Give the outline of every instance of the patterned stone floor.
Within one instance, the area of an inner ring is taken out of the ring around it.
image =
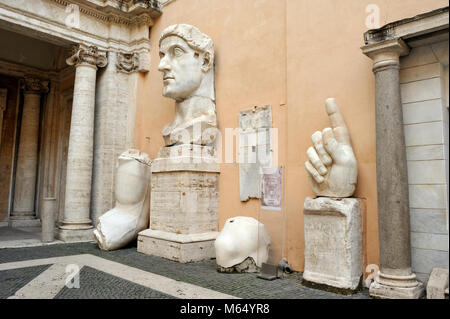
[[[267,281],[257,278],[256,274],[225,274],[216,272],[214,260],[185,264],[181,264],[161,258],[137,253],[135,246],[111,252],[100,251],[95,243],[78,243],[76,244],[60,244],[48,246],[20,248],[10,248],[0,249],[0,298],[16,298],[34,296],[33,289],[47,289],[48,294],[42,293],[35,298],[87,299],[106,299],[123,298],[127,299],[204,298],[230,298],[234,297],[249,299],[370,299],[367,288],[351,296],[343,295],[306,287],[301,284],[301,273],[296,273],[274,281]],[[79,289],[65,287],[64,268],[55,267],[57,263],[80,263]]]
[[[80,282],[79,289],[75,289],[64,286],[54,298],[57,299],[165,299],[174,298],[174,297],[160,292],[111,275],[108,274],[90,267],[85,266],[80,271]]]
[[[22,268],[0,271],[0,299],[5,299],[13,295],[21,288],[27,284],[33,279],[39,275],[51,265],[43,265],[32,267]]]

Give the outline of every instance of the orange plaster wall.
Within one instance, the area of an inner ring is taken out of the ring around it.
[[[368,4],[377,4],[380,8],[381,25],[449,5],[448,1],[438,0],[339,0],[244,0],[176,0],[163,8],[163,15],[157,19],[150,33],[152,50],[150,73],[140,76],[139,82],[135,128],[135,146],[155,158],[163,142],[161,131],[164,126],[173,120],[175,102],[162,96],[162,79],[157,67],[159,62],[158,49],[159,34],[170,24],[185,23],[195,25],[214,40],[216,53],[216,103],[219,127],[224,137],[224,128],[238,128],[238,111],[268,104],[272,105],[273,127],[279,130],[279,149],[278,164],[286,167],[286,229],[283,235],[281,214],[261,213],[258,199],[243,203],[239,199],[239,170],[236,164],[222,164],[219,189],[219,221],[221,229],[227,219],[236,216],[261,217],[273,239],[276,256],[281,256],[281,241],[285,235],[285,256],[294,269],[302,272],[304,265],[304,241],[302,208],[305,197],[313,195],[307,181],[304,165],[311,134],[329,125],[324,106],[325,98],[335,97],[348,125],[359,166],[358,185],[355,196],[365,198],[367,203],[365,232],[366,248],[365,255],[368,264],[379,262],[376,178],[374,80],[371,60],[362,54],[363,34],[367,29],[365,22],[368,13],[364,10]]]

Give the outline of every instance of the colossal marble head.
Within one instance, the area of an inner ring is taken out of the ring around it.
[[[167,27],[162,33],[159,44],[160,46],[160,63],[158,69],[163,75],[163,84],[164,82],[163,96],[174,99],[179,102],[193,96],[205,97],[214,100],[214,45],[212,39],[201,32],[194,26],[183,24],[178,24]]]

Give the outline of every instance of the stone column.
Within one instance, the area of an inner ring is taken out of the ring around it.
[[[133,147],[134,120],[136,111],[136,101],[139,60],[137,54],[133,53],[128,54],[116,52],[108,52],[108,66],[99,73],[97,83],[95,123],[93,177],[92,175],[91,217],[95,226],[102,215],[114,207],[114,196],[115,174],[119,156],[128,149]]]
[[[40,222],[36,217],[35,209],[36,187],[38,165],[38,152],[39,130],[40,111],[41,93],[48,92],[48,81],[44,81],[34,78],[26,78],[24,81],[24,100],[20,133],[18,150],[14,192],[14,205],[11,217],[11,226],[39,226]]]
[[[400,56],[409,54],[409,47],[400,39],[394,39],[364,46],[362,52],[374,60],[374,66],[376,97],[376,151],[379,237],[380,245],[380,275],[370,288],[371,296],[383,298],[419,298],[423,291],[423,285],[417,281],[411,270],[411,253],[408,180],[401,97],[399,76],[400,64]]]
[[[7,98],[7,89],[1,88],[0,89],[0,144],[1,146],[2,133],[3,115],[4,111],[6,110]]]
[[[95,95],[97,67],[104,67],[107,63],[106,53],[100,53],[96,47],[88,47],[80,46],[74,49],[74,54],[66,60],[69,65],[75,65],[76,69],[72,111],[67,167],[65,200],[64,219],[59,228],[59,238],[64,241],[94,240],[93,235],[93,228],[90,216],[91,190],[93,155],[94,125]]]

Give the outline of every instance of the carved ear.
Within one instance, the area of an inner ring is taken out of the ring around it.
[[[212,65],[211,56],[209,52],[205,52],[203,55],[203,60],[202,71],[206,73],[211,69]]]

